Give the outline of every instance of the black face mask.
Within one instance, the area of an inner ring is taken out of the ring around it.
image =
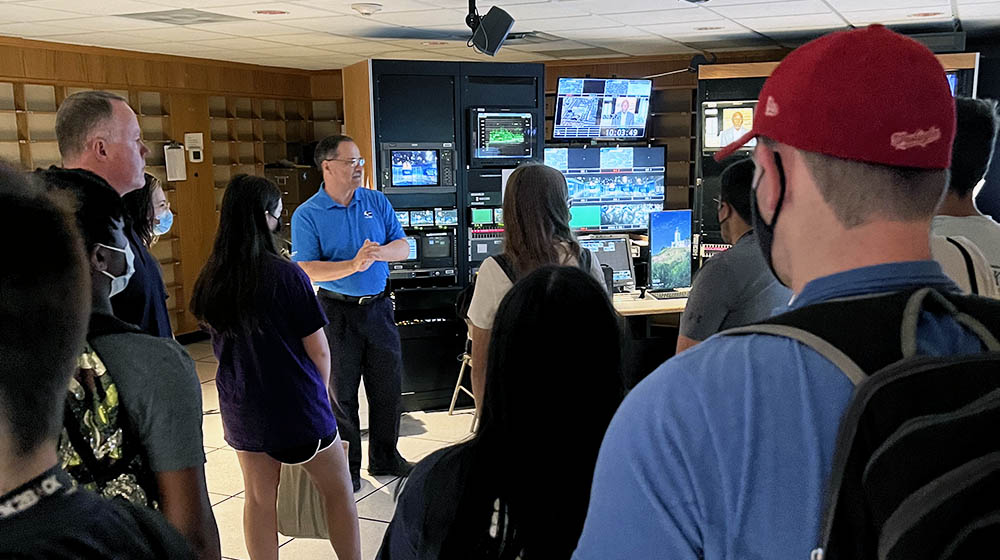
[[[780,283],[785,284],[778,275],[773,263],[772,253],[774,242],[774,232],[785,195],[786,179],[779,153],[774,153],[775,165],[778,171],[780,191],[779,197],[771,223],[767,224],[760,212],[757,202],[756,191],[763,177],[763,171],[757,183],[753,188],[751,199],[752,225],[754,233],[766,262],[774,275]]]
[[[275,227],[272,231],[273,234],[277,235],[281,233],[283,224],[282,223],[280,219],[278,219]]]

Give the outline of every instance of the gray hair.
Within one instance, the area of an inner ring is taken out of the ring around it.
[[[86,150],[87,140],[95,128],[111,118],[113,111],[113,101],[121,101],[127,104],[127,100],[116,94],[105,91],[82,91],[74,94],[66,98],[59,107],[56,117],[55,129],[59,151],[63,158],[78,156]]]
[[[347,142],[354,142],[353,138],[345,135],[333,135],[325,138],[318,143],[314,153],[314,162],[317,168],[322,169],[322,162],[336,155],[340,144]]]

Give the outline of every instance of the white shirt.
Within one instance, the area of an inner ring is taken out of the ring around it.
[[[971,282],[968,264],[960,250],[949,239],[962,245],[969,254],[973,268],[972,272],[976,279],[977,288],[976,295],[1000,299],[1000,289],[995,282],[993,272],[987,259],[974,243],[962,236],[950,236],[946,238],[941,236],[931,235],[931,242],[932,256],[941,266],[945,274],[955,282],[966,293],[971,293]]]
[[[979,249],[991,266],[995,284],[1000,287],[1000,224],[985,216],[969,216],[965,217],[945,216],[936,216],[932,223],[932,234],[942,236],[961,236],[966,238],[974,244]]]
[[[485,259],[478,273],[471,303],[468,312],[469,319],[476,327],[486,330],[492,329],[496,313],[502,299],[513,286],[513,284],[493,257]],[[590,273],[598,281],[601,286],[605,286],[603,273],[600,268],[600,264],[596,256],[592,255]],[[578,261],[576,257],[569,257],[563,262],[567,266],[578,266]]]

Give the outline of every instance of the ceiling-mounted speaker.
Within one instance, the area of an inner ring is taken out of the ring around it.
[[[493,6],[486,15],[481,17],[479,24],[473,32],[472,43],[478,51],[493,57],[503,44],[514,23],[514,19],[505,11],[499,7]]]

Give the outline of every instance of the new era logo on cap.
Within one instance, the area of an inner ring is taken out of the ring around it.
[[[751,131],[715,155],[720,161],[758,135],[804,150],[846,159],[886,165],[927,169],[945,169],[949,167],[955,126],[954,101],[943,68],[931,51],[919,43],[878,24],[864,29],[832,33],[796,49],[783,60],[764,84],[757,104],[765,109],[754,122]]]

